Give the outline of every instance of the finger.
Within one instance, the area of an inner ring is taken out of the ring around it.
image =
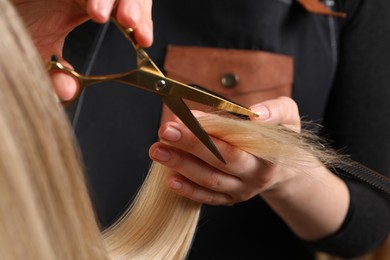
[[[153,24],[151,20],[148,22],[140,23],[134,31],[134,35],[136,40],[139,45],[146,48],[151,46],[153,41]]]
[[[174,192],[180,195],[189,199],[203,204],[212,205],[230,205],[234,203],[233,199],[228,195],[223,193],[217,192],[207,189],[192,182],[182,176],[178,175],[173,175],[168,178],[166,182],[167,187]]]
[[[202,161],[198,158],[190,154],[174,149],[160,142],[151,146],[149,153],[151,158],[185,177],[192,182],[207,189],[212,191],[226,193],[226,194],[235,193],[243,187],[242,183],[240,179],[232,175],[226,174]]]
[[[223,172],[233,175],[239,178],[248,173],[252,172],[259,167],[259,159],[248,153],[217,138],[211,138],[221,153],[227,164],[222,163],[219,159],[212,155],[208,149],[182,122],[175,118],[176,121],[171,121],[164,124],[160,127],[159,133],[160,141],[182,151],[185,151],[192,154],[201,160]]]
[[[87,11],[91,19],[99,23],[103,23],[107,22],[111,14],[115,1],[116,0],[88,0],[87,3]]]
[[[259,117],[253,119],[256,120],[260,120],[267,123],[283,125],[299,133],[301,128],[299,112],[297,104],[289,97],[278,97],[280,98],[265,101],[255,105],[251,106],[251,110],[257,113]]]
[[[77,81],[71,76],[65,73],[61,72],[54,72],[50,74],[50,76],[51,80],[56,93],[58,95],[59,99],[64,100],[64,101],[72,99],[76,93],[78,88]],[[61,60],[61,63],[65,66],[69,68],[72,68],[72,66],[64,60]]]
[[[118,4],[116,11],[116,17],[118,21],[121,25],[125,27],[129,27],[134,29],[134,35],[137,43],[143,47],[148,47],[152,44],[153,38],[153,24],[151,16],[152,8],[152,0],[121,0]]]

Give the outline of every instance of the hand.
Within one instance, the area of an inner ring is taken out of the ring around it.
[[[349,205],[349,191],[344,182],[332,173],[313,156],[304,154],[304,164],[296,166],[281,164],[272,164],[250,154],[219,139],[213,139],[226,161],[226,165],[217,160],[177,118],[172,121],[162,125],[159,132],[160,142],[154,144],[150,149],[150,155],[152,159],[172,169],[172,175],[168,177],[167,184],[168,188],[180,195],[202,203],[214,205],[228,205],[247,200],[257,195],[261,196],[267,203],[286,223],[296,235],[307,240],[316,240],[327,236],[339,229],[347,213]],[[297,132],[300,132],[300,119],[296,104],[289,98],[282,97],[274,100],[265,101],[251,108],[261,116],[257,120],[272,124],[281,124]]]
[[[273,165],[221,140],[213,139],[226,161],[226,165],[210,154],[206,147],[175,117],[174,120],[165,124],[160,128],[159,135],[161,141],[153,145],[150,150],[150,157],[178,173],[168,179],[167,184],[170,189],[179,194],[190,199],[203,203],[215,205],[220,204],[232,204],[250,199],[254,196],[272,188],[279,183],[293,177],[292,171],[277,165]],[[289,97],[266,101],[251,108],[260,115],[259,119],[270,124],[282,124],[296,131],[300,131],[300,118],[296,104]]]
[[[57,54],[61,62],[67,66],[72,67],[67,62],[62,59],[62,50],[65,38],[71,30],[88,19],[92,19],[96,22],[101,23],[108,21],[115,3],[116,7],[115,17],[122,26],[134,28],[135,37],[137,41],[141,46],[146,47],[150,46],[153,40],[153,26],[151,18],[151,12],[152,0],[118,0],[116,4],[114,0],[26,0],[11,0],[21,15],[44,62],[47,63],[53,54]],[[76,93],[76,81],[69,76],[62,73],[56,73],[52,75],[53,83],[60,98],[64,100],[70,99]]]

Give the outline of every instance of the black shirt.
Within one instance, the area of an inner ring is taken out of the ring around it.
[[[389,176],[390,150],[390,98],[390,72],[390,15],[390,6],[386,0],[370,1],[337,1],[334,7],[348,15],[345,19],[309,13],[296,2],[291,0],[256,0],[234,1],[199,0],[193,1],[161,0],[153,2],[153,13],[155,41],[147,51],[159,67],[163,68],[167,45],[180,45],[259,50],[292,56],[294,60],[294,73],[293,98],[298,103],[301,115],[305,119],[323,123],[327,134],[334,142],[335,148],[344,148],[352,157]],[[71,107],[70,113],[83,154],[91,187],[92,197],[102,225],[107,226],[119,216],[137,191],[149,168],[148,147],[156,141],[161,111],[160,97],[142,90],[117,84],[103,84],[87,89],[78,102]],[[388,233],[390,214],[389,206],[380,194],[373,191],[365,184],[349,179],[345,179],[351,191],[351,204],[348,216],[342,228],[335,234],[320,241],[303,241],[296,237],[276,214],[258,197],[231,207],[223,206],[216,207],[204,206],[189,259],[313,259],[313,250],[321,250],[347,257],[361,254],[377,246]],[[129,70],[135,65],[132,47],[112,25],[98,26],[88,22],[71,34],[67,41],[64,55],[77,69],[89,74],[99,74]]]

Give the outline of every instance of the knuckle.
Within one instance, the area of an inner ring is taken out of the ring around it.
[[[197,137],[188,130],[187,132],[189,137],[187,142],[186,144],[188,148],[192,148],[195,147],[199,145],[199,141]]]
[[[190,198],[195,198],[196,190],[195,188],[193,188],[189,189],[189,191],[187,193]]]
[[[223,151],[227,151],[224,153],[224,157],[227,163],[228,164],[224,165],[222,169],[226,172],[242,180],[242,179],[246,179],[248,174],[251,170],[250,169],[257,166],[253,162],[254,156],[244,151],[233,146],[229,146]]]
[[[235,203],[246,201],[252,198],[255,195],[250,191],[246,191],[248,192],[243,192],[237,193],[234,197]]]
[[[216,197],[214,193],[210,193],[206,195],[204,199],[204,203],[210,205],[214,205],[218,204],[216,202]]]
[[[298,131],[299,133],[300,127],[300,119],[298,106],[295,101],[288,97],[280,97],[276,100],[279,102],[277,102],[273,111],[275,112],[273,116],[278,123],[283,125],[290,126],[294,131]]]
[[[280,119],[282,119],[286,118],[289,112],[289,106],[287,101],[286,100],[282,100],[284,101],[278,103],[277,110],[279,114]]]
[[[215,172],[211,172],[208,176],[207,175],[204,181],[204,185],[209,188],[214,189],[220,186],[221,182],[221,177],[219,173]]]
[[[223,204],[227,206],[235,206],[233,205],[237,202],[233,199],[233,197],[228,195],[228,197],[227,195],[224,199],[224,203]]]
[[[224,151],[223,154],[224,158],[227,163],[227,164],[235,162],[241,155],[240,155],[242,151],[237,149],[237,148],[229,144],[225,143],[224,144],[222,148],[221,146],[221,150]]]
[[[290,114],[296,114],[298,111],[298,106],[296,102],[292,99],[288,97],[280,97],[279,100],[281,100],[280,105],[280,110],[282,113],[282,114],[286,116]]]
[[[185,163],[182,162],[186,160],[185,159],[182,155],[181,153],[177,153],[177,152],[172,151],[170,152],[171,154],[170,158],[168,161],[164,162],[164,164],[176,171],[181,172],[185,164]]]

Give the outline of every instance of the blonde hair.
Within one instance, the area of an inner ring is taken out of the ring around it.
[[[82,167],[79,158],[78,152],[75,148],[71,131],[63,109],[58,105],[47,74],[39,56],[13,6],[7,0],[0,0],[0,29],[1,33],[0,44],[0,144],[0,190],[2,195],[0,201],[0,259],[107,259],[99,230],[97,226],[87,190],[84,184]]]
[[[153,163],[146,180],[128,212],[114,225],[104,232],[106,246],[114,259],[183,259],[189,250],[198,219],[201,205],[177,195],[167,190],[164,184],[168,175],[173,173],[168,169],[158,163]],[[198,118],[201,124],[210,135],[223,140],[271,163],[283,164],[289,167],[295,167],[301,171],[306,169],[308,174],[313,167],[319,166],[320,161],[312,158],[317,156],[323,162],[330,165],[339,161],[338,156],[330,150],[325,149],[318,141],[318,137],[308,132],[299,134],[279,126],[273,126],[254,121],[246,121],[210,114]]]
[[[0,146],[0,258],[9,260],[20,259],[114,259],[130,255],[143,260],[147,254],[159,259],[183,258],[188,250],[196,224],[196,217],[192,218],[187,234],[176,221],[183,220],[186,224],[189,218],[184,217],[180,214],[196,215],[199,207],[196,203],[177,196],[163,187],[163,182],[152,178],[161,177],[156,169],[161,166],[151,167],[155,175],[150,175],[138,197],[140,201],[135,204],[129,216],[136,216],[136,220],[125,217],[130,220],[121,222],[105,234],[107,242],[103,241],[101,233],[93,211],[84,178],[82,165],[66,115],[57,101],[44,66],[23,25],[15,10],[8,0],[0,0],[0,30],[2,34],[0,41]],[[136,246],[123,252],[122,247],[111,249],[112,243],[119,240],[135,242]],[[142,210],[145,200],[153,205],[152,209]],[[136,229],[128,236],[119,231],[130,228]],[[156,203],[152,201],[159,198],[163,200]],[[146,218],[156,216],[153,221]],[[166,215],[159,218],[161,212]],[[105,243],[110,251],[109,255]],[[156,189],[153,184],[158,184]]]
[[[165,179],[171,172],[161,165],[154,163],[136,199],[125,215],[115,224],[102,234],[94,215],[84,178],[82,165],[77,147],[65,113],[57,101],[45,69],[21,21],[8,0],[0,0],[0,30],[2,34],[0,41],[0,176],[0,258],[10,260],[19,259],[182,259],[186,257],[195,231],[201,205],[170,192],[165,186]],[[282,163],[291,167],[302,167],[296,164],[310,166],[312,160],[306,158],[317,157],[323,162],[332,163],[337,157],[311,139],[312,135],[305,136],[279,127],[262,125],[258,123],[211,115],[200,119],[206,130],[211,134],[272,163]]]

